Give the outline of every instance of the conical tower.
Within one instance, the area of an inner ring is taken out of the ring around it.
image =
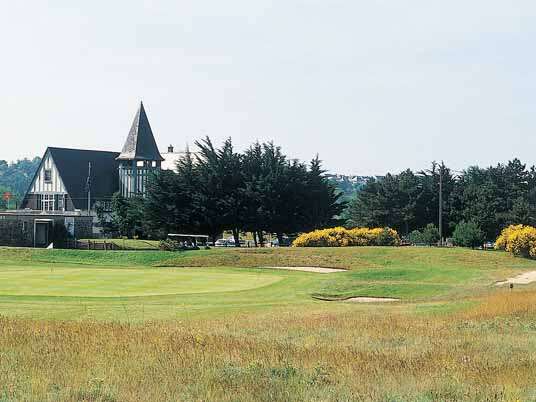
[[[124,197],[141,196],[145,196],[146,192],[146,186],[148,175],[153,171],[160,170],[163,159],[158,149],[142,102],[141,102],[124,145],[121,154],[116,158],[119,162],[119,172],[120,192]]]

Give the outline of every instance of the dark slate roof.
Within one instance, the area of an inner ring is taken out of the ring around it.
[[[71,198],[76,209],[87,210],[87,195],[86,186],[88,174],[88,165],[91,161],[91,190],[92,206],[97,199],[102,199],[111,198],[113,194],[119,190],[119,180],[118,169],[119,163],[116,159],[120,153],[116,152],[85,150],[50,147],[46,150],[50,152],[67,192]]]
[[[164,160],[159,152],[142,102],[136,114],[127,138],[121,153],[117,159],[120,160],[143,160],[160,161]]]

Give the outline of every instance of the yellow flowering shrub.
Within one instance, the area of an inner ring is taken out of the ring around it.
[[[517,256],[532,257],[536,257],[536,228],[531,226],[517,225],[512,225],[502,230],[500,236],[496,239],[495,248],[507,251]]]
[[[395,230],[388,228],[362,228],[348,229],[340,227],[318,230],[303,234],[296,238],[293,243],[293,247],[336,247],[359,246],[396,246],[400,244],[400,239],[398,234]]]

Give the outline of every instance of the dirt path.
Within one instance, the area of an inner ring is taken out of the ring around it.
[[[271,269],[279,269],[284,270],[301,271],[306,272],[323,273],[327,273],[344,272],[347,270],[343,269],[333,268],[311,267],[277,267],[272,266],[268,267],[264,267],[262,268]]]
[[[534,282],[536,282],[536,271],[530,271],[508,279],[504,281],[498,282],[497,281],[496,286],[499,286],[507,284],[528,284]]]

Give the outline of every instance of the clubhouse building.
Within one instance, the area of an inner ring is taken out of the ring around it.
[[[111,201],[114,193],[119,192],[125,197],[146,196],[147,178],[151,172],[162,169],[162,164],[169,158],[166,168],[171,168],[181,153],[175,153],[171,145],[166,154],[160,154],[143,104],[141,102],[121,152],[103,151],[50,147],[46,149],[40,165],[23,199],[19,210],[0,212],[0,245],[29,246],[48,246],[55,225],[61,223],[74,238],[91,238],[101,234],[95,211],[98,207],[105,211],[111,211]]]

